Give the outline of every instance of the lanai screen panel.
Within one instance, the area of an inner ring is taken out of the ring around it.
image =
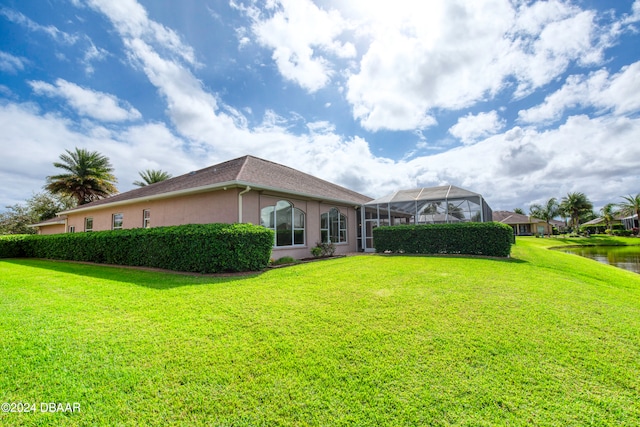
[[[398,191],[373,201],[366,204],[366,209],[377,217],[378,222],[391,223],[408,223],[419,224],[492,221],[492,211],[480,195],[454,186],[442,186],[440,187],[422,188]]]

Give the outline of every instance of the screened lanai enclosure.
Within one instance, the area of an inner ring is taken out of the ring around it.
[[[492,211],[481,195],[452,185],[435,187],[401,190],[365,204],[361,212],[362,218],[362,228],[360,232],[364,239],[364,251],[374,251],[373,229],[379,226],[388,225],[415,224],[440,224],[466,222],[492,222]]]

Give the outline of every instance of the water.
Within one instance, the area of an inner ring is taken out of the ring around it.
[[[602,263],[611,265],[640,274],[640,246],[595,246],[591,247],[566,248],[561,251],[576,254],[585,257],[590,258]]]

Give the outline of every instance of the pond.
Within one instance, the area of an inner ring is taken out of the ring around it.
[[[570,253],[593,259],[602,263],[611,265],[637,273],[640,273],[640,246],[582,246],[584,247],[563,248],[562,251],[566,253]]]

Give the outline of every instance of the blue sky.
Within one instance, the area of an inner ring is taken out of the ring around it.
[[[482,193],[494,210],[521,208],[575,191],[585,192],[598,207],[640,190],[640,0],[602,1],[451,0],[375,2],[367,0],[230,0],[137,1],[133,0],[0,0],[0,181],[0,208],[21,202],[42,189],[46,176],[56,172],[52,164],[64,150],[79,147],[100,151],[111,159],[121,192],[131,189],[141,169],[162,169],[176,175],[247,154],[279,162],[375,197],[403,188],[451,184]]]

